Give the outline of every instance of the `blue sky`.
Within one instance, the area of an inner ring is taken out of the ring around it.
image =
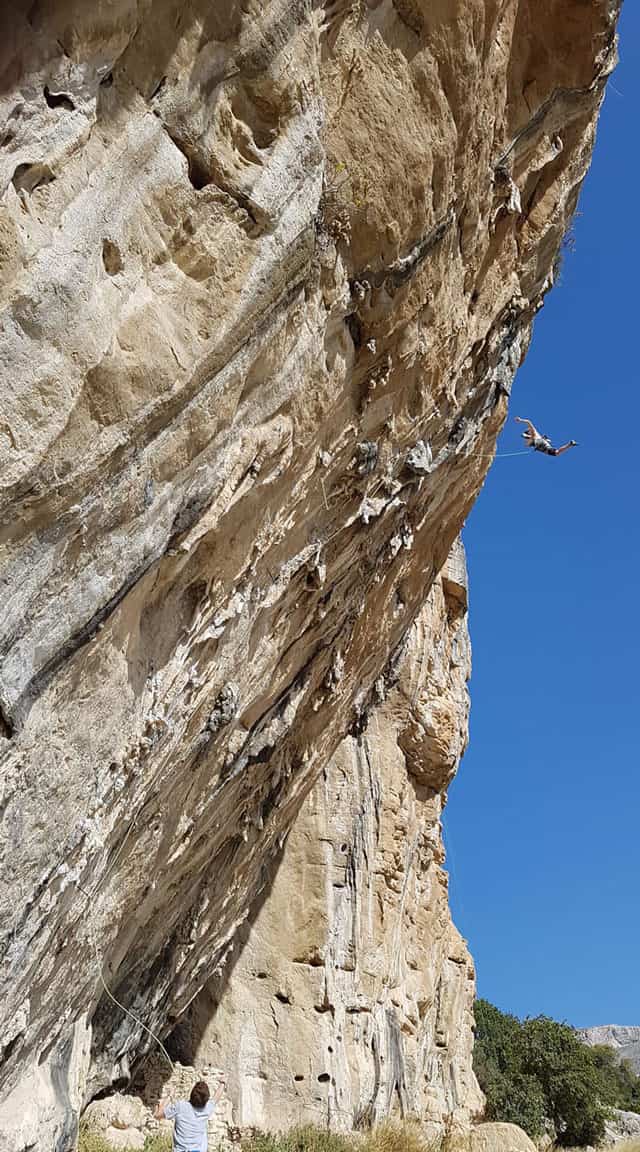
[[[517,1015],[547,1014],[579,1026],[603,1023],[640,1024],[640,774],[639,445],[640,227],[636,204],[640,179],[637,126],[640,115],[640,4],[626,3],[620,26],[620,62],[605,97],[593,164],[582,191],[575,228],[575,252],[565,255],[561,283],[549,296],[537,320],[530,353],[514,384],[510,418],[497,451],[516,451],[520,445],[514,414],[529,417],[558,444],[574,437],[581,445],[557,460],[535,455],[497,460],[465,529],[471,584],[470,622],[474,650],[471,744],[451,793],[444,821],[455,920],[470,944],[477,965],[479,994]]]

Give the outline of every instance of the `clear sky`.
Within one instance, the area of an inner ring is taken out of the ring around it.
[[[557,444],[574,437],[581,445],[557,460],[536,455],[496,460],[464,533],[470,572],[470,619],[474,656],[471,744],[451,793],[444,821],[455,919],[478,964],[478,993],[517,1015],[547,1014],[579,1026],[608,1023],[640,1025],[640,527],[640,403],[638,349],[640,333],[640,3],[627,0],[620,25],[620,62],[605,97],[593,164],[582,191],[575,228],[575,252],[566,254],[561,279],[537,318],[530,352],[514,383],[510,417],[497,451],[516,451],[521,445],[513,414],[530,417]]]

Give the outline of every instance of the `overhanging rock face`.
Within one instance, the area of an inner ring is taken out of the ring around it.
[[[54,5],[18,2],[0,16],[0,519],[0,710],[2,849],[1,1120],[7,1149],[68,1149],[82,1101],[126,1075],[151,1041],[108,997],[101,981],[152,1030],[166,1036],[224,959],[310,789],[349,733],[358,741],[376,698],[376,683],[408,637],[486,475],[511,387],[590,158],[598,109],[615,56],[615,2],[562,0],[348,2],[119,0],[109,6],[64,0]],[[415,765],[430,745],[409,731],[401,753]]]
[[[440,821],[446,787],[466,746],[470,657],[465,604],[457,597],[467,584],[452,585],[446,573],[464,574],[464,555],[458,543],[399,652],[379,681],[364,729],[344,738],[304,803],[289,838],[223,972],[194,1001],[171,1040],[183,1061],[226,1067],[238,1124],[262,1128],[307,1123],[350,1129],[394,1115],[420,1117],[435,1133],[452,1124],[464,1129],[483,1104],[472,1073],[474,969],[466,947],[450,920]]]

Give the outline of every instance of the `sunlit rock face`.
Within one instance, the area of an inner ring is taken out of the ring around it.
[[[418,1116],[436,1132],[452,1122],[465,1129],[482,1102],[471,1070],[474,970],[466,947],[450,920],[439,817],[446,788],[466,743],[468,712],[466,681],[470,672],[464,555],[457,544],[399,652],[376,685],[376,694],[363,727],[343,740],[305,801],[286,844],[222,974],[195,1000],[171,1040],[182,1061],[213,1062],[226,1067],[238,1124],[264,1128],[309,1123],[349,1129],[392,1116]]]
[[[515,369],[524,352],[590,157],[598,109],[614,59],[616,4],[608,0],[310,2],[306,0],[146,0],[18,2],[0,12],[0,581],[0,710],[2,851],[0,1120],[6,1149],[67,1152],[84,1102],[128,1075],[153,1040],[109,998],[104,986],[150,1030],[168,1036],[202,987],[223,976],[226,957],[310,791],[325,774],[329,793],[341,762],[356,806],[367,798],[359,761],[366,738],[389,805],[405,770],[418,790],[401,817],[437,840],[437,795],[447,782],[428,767],[448,738],[428,714],[388,728],[379,748],[367,719],[381,704],[376,685],[407,645],[490,464]],[[436,984],[447,931],[429,926],[446,904],[429,855],[406,862],[419,885],[434,884],[423,915],[435,950],[425,964]],[[353,1042],[343,1102],[347,1112],[369,1082]],[[401,1095],[389,1078],[376,1098],[377,1115]],[[389,810],[378,850],[394,836]],[[338,948],[336,924],[324,936]]]

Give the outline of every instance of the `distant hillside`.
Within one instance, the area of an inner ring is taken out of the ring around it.
[[[628,1060],[636,1072],[640,1075],[640,1026],[629,1026],[603,1025],[579,1030],[579,1037],[590,1046],[603,1045],[613,1048],[621,1059]]]

